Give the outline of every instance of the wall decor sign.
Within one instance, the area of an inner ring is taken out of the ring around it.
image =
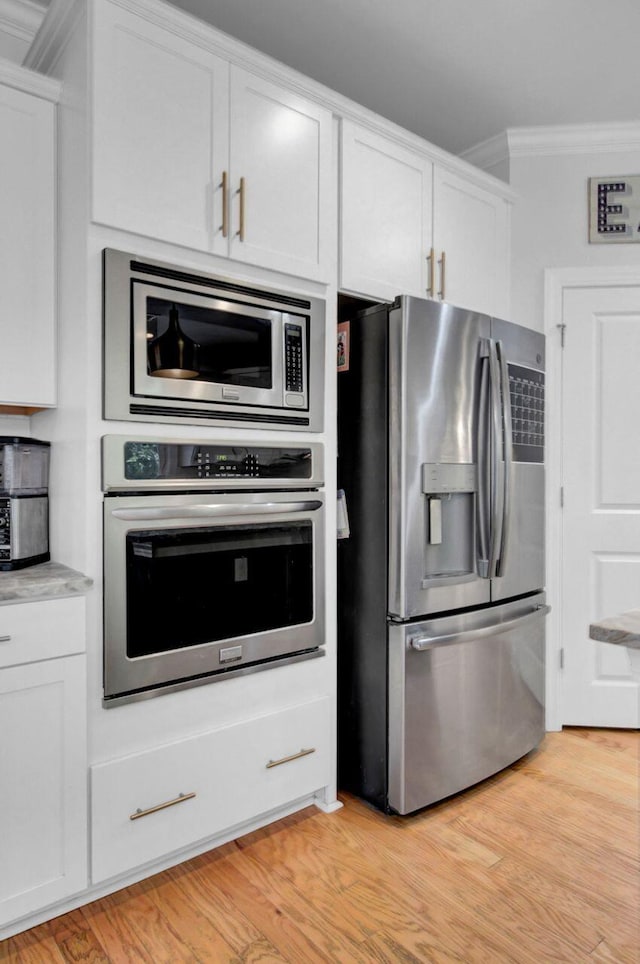
[[[640,175],[589,178],[589,243],[640,243]]]

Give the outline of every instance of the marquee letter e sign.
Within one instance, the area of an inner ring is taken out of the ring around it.
[[[640,175],[596,178],[589,178],[589,243],[603,243],[640,242]]]

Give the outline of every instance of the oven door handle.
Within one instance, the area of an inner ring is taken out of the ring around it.
[[[115,509],[110,512],[113,517],[128,521],[151,521],[155,520],[232,517],[251,515],[299,513],[318,510],[324,504],[317,499],[307,501],[283,502],[264,502],[253,504],[207,504],[168,506],[157,506]]]

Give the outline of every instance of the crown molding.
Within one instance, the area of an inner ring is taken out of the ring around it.
[[[6,86],[11,87],[56,103],[60,100],[61,86],[58,81],[19,66],[8,60],[0,59],[0,83]]]
[[[35,36],[43,20],[46,10],[45,5],[34,0],[0,0],[0,31],[30,44]]]
[[[508,132],[506,131],[500,134],[486,140],[461,153],[459,158],[484,170],[494,167],[504,162],[509,160],[510,154],[509,149]]]
[[[507,130],[510,156],[611,153],[640,150],[640,121],[582,124],[577,125],[517,128]]]
[[[630,152],[640,150],[640,121],[627,122],[512,128],[465,151],[460,157],[482,168],[486,168],[517,157],[592,154]]]

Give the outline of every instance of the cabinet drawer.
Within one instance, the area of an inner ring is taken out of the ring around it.
[[[85,597],[78,596],[36,601],[0,606],[0,667],[22,664],[85,652]]]
[[[91,766],[92,822],[92,881],[97,883],[151,861],[317,791],[330,781],[330,700],[325,698],[110,762]]]

